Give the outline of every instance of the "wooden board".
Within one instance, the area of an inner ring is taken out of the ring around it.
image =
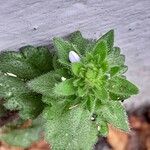
[[[116,44],[122,48],[122,53],[126,55],[126,64],[129,65],[129,69],[127,75],[130,80],[137,84],[140,88],[140,93],[138,96],[131,98],[134,100],[131,102],[127,102],[127,108],[140,105],[145,102],[150,103],[150,34],[150,0],[123,0],[125,1],[117,0],[23,0],[0,0],[0,50],[16,50],[22,46],[29,44],[36,45],[41,45],[50,43],[51,39],[55,36],[64,36],[76,30],[81,30],[85,37],[92,38],[96,38],[110,29],[115,29],[116,37]]]

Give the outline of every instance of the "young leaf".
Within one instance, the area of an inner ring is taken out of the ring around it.
[[[107,59],[110,66],[110,67],[123,66],[124,66],[125,60],[125,56],[121,54],[120,53],[120,48],[118,47],[114,47],[110,53],[108,54]]]
[[[82,64],[78,62],[76,63],[72,63],[71,66],[72,71],[74,74],[74,75],[78,76],[81,68],[82,66]]]
[[[88,42],[88,40],[84,38],[83,37],[80,31],[76,31],[76,32],[71,33],[69,37],[68,38],[68,39],[72,44],[76,46],[80,53],[80,54],[84,54],[87,48]]]
[[[103,40],[106,41],[107,46],[108,50],[109,53],[112,49],[114,44],[114,30],[111,30],[105,34],[99,39],[96,41],[98,42]]]
[[[63,113],[62,112],[62,107],[58,107],[54,106],[56,107],[47,108],[44,113],[45,115],[46,113],[45,118],[47,121],[45,127],[46,135],[46,139],[47,141],[51,141],[52,149],[57,150],[58,149],[72,150],[70,149],[78,150],[82,149],[83,150],[90,150],[94,147],[93,146],[97,139],[97,130],[95,126],[90,120],[90,112],[82,108],[78,107],[73,108],[67,112]]]
[[[73,79],[68,79],[66,80],[61,82],[56,85],[55,85],[54,89],[54,93],[58,96],[67,96],[74,95],[76,91],[75,90],[74,86],[73,85]]]
[[[109,95],[105,87],[103,86],[96,86],[98,87],[94,89],[95,94],[95,98],[96,97],[103,102],[108,100],[109,99]]]
[[[118,94],[124,96],[128,96],[136,94],[138,94],[138,90],[139,91],[137,87],[133,84],[127,80],[120,77],[116,77],[118,76],[115,77],[108,81],[109,87],[108,85],[108,90],[113,93],[116,94]]]
[[[110,101],[111,100],[121,101],[129,98],[131,96],[127,95],[115,94],[116,93],[109,92]]]
[[[125,73],[127,71],[128,67],[124,65],[122,66],[115,66],[110,69],[110,75],[112,76],[117,75],[121,75]]]
[[[121,103],[117,101],[110,101],[108,102],[107,103],[107,104],[101,107],[101,111],[100,112],[102,116],[106,121],[114,126],[115,126],[115,127],[127,132],[129,131],[128,120],[125,109]]]
[[[64,39],[59,38],[55,38],[54,37],[53,42],[57,50],[58,58],[59,60],[60,58],[60,62],[62,62],[66,64],[69,64],[69,51],[73,50],[73,46],[68,42],[63,40]]]
[[[120,55],[120,51],[121,51],[119,47],[113,47],[112,51],[108,54],[109,57],[113,59],[114,58],[118,57]]]
[[[99,59],[98,63],[99,61],[101,63],[105,60],[107,53],[107,46],[105,41],[104,40],[100,40],[100,41],[96,43],[95,48],[94,46],[93,51],[94,55],[97,55]]]
[[[108,58],[108,63],[109,63],[111,67],[118,66],[123,66],[125,62],[125,56],[123,55],[121,55],[115,58]]]

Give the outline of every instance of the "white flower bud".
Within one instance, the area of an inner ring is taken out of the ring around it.
[[[69,54],[69,58],[70,62],[74,63],[75,62],[79,62],[80,60],[80,58],[78,54],[74,51],[70,51]]]

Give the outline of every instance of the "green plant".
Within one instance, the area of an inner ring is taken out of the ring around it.
[[[123,64],[125,63],[125,56],[120,53],[120,47],[114,47],[114,31],[110,29],[110,31],[97,40],[88,40],[82,37],[81,33],[79,31],[72,33],[65,41],[61,38],[53,38],[54,47],[54,51],[44,47],[36,47],[30,46],[24,47],[18,52],[4,52],[0,54],[0,97],[4,99],[2,106],[3,107],[8,110],[17,110],[19,114],[19,119],[11,124],[6,125],[7,132],[1,135],[0,134],[0,139],[17,146],[29,146],[34,141],[38,139],[40,131],[44,131],[46,140],[51,144],[53,150],[90,150],[96,141],[98,136],[106,136],[108,132],[108,123],[126,132],[129,131],[128,121],[122,101],[130,97],[130,96],[138,93],[138,88],[133,84],[127,80],[123,74],[127,71],[127,66]],[[25,120],[32,119],[33,123],[29,128],[25,129],[16,128]]]

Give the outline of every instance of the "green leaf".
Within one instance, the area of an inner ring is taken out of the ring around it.
[[[27,93],[29,94],[25,93],[27,94],[23,94],[16,96],[12,97],[6,100],[6,102],[4,104],[5,108],[11,110],[19,110],[19,114],[20,118],[24,119],[24,120],[28,119],[32,119],[37,117],[42,111],[44,106],[42,102],[41,101],[41,96],[34,93]]]
[[[121,55],[115,58],[108,58],[108,63],[111,64],[109,65],[113,67],[116,66],[123,66],[125,62],[125,56],[123,55]]]
[[[95,95],[96,99],[97,98],[103,102],[109,99],[109,95],[105,87],[103,86],[98,86],[94,89]]]
[[[103,122],[100,123],[100,136],[106,137],[107,136],[109,132],[108,125],[107,123],[103,121]]]
[[[113,93],[116,94],[118,94],[124,96],[128,96],[136,94],[138,94],[139,91],[137,87],[133,84],[127,80],[120,77],[116,77],[118,76],[115,77],[108,81],[109,87],[108,85],[108,90]]]
[[[83,109],[79,107],[76,107],[72,109],[65,113],[62,112],[62,107],[58,107],[54,106],[56,107],[47,108],[44,113],[45,114],[45,118],[47,121],[46,125],[45,126],[46,136],[46,140],[49,141],[50,141],[53,150],[58,150],[62,149],[69,150],[81,150],[79,149],[86,150],[91,150],[93,147],[97,139],[97,130],[95,126],[90,120],[90,115],[89,111]]]
[[[54,89],[54,93],[58,96],[67,96],[74,95],[76,91],[75,90],[74,86],[73,85],[73,79],[68,79],[66,80],[61,82],[56,85],[55,85]]]
[[[49,71],[53,68],[52,65],[52,56],[47,48],[41,47],[37,48],[30,46],[28,46],[20,49],[22,50],[19,52],[4,52],[0,54],[0,71],[4,72],[5,73],[12,73],[16,75],[17,75],[17,77],[24,79],[31,79]]]
[[[71,33],[69,37],[68,38],[69,41],[74,45],[75,45],[80,53],[80,54],[84,54],[87,48],[87,46],[89,43],[89,41],[87,39],[83,38],[83,37],[80,31],[76,31],[76,32]]]
[[[116,57],[120,56],[120,51],[121,51],[119,47],[113,47],[112,51],[107,55],[112,58],[116,58]]]
[[[118,75],[116,76],[124,74],[128,69],[128,67],[124,65],[122,66],[115,66],[111,68],[109,74],[110,72],[111,77],[112,76]]]
[[[107,46],[108,50],[109,53],[112,49],[114,44],[114,30],[111,30],[105,34],[99,39],[96,41],[98,42],[103,40],[106,41]]]
[[[120,68],[119,66],[115,66],[111,68],[110,71],[110,75],[113,76],[119,72]]]
[[[128,69],[129,68],[125,65],[123,66],[121,66],[119,72],[118,71],[117,75],[121,75],[125,73]]]
[[[54,37],[53,42],[57,50],[58,59],[60,59],[60,62],[64,64],[69,64],[69,53],[72,49],[73,51],[73,47],[69,42],[62,40],[64,39],[59,38],[55,38]]]
[[[125,56],[121,54],[120,53],[120,48],[118,47],[114,47],[107,57],[107,60],[110,66],[110,67],[123,66],[124,66],[125,60]]]
[[[19,79],[15,77],[10,77],[12,76],[5,75],[1,73],[0,74],[0,98],[9,98],[15,95],[16,95],[20,94],[19,95],[23,93],[28,93],[29,91],[25,85],[25,83]]]
[[[38,119],[36,119],[35,121],[34,119],[32,126],[28,127],[30,128],[20,129],[15,129],[10,132],[1,134],[0,136],[0,140],[4,141],[9,144],[14,146],[25,147],[25,148],[28,147],[34,142],[40,139],[40,134],[42,130],[42,121]]]
[[[58,97],[50,96],[51,95],[46,96],[48,95],[43,95],[42,97],[42,101],[50,106],[53,105],[54,105],[58,102],[65,100],[60,98],[58,100]]]
[[[96,43],[95,47],[93,49],[93,54],[97,57],[97,61],[98,63],[102,63],[105,59],[107,54],[107,46],[105,41],[104,40],[100,40],[100,41]]]
[[[82,64],[78,62],[76,63],[72,63],[71,66],[72,71],[74,74],[74,75],[78,76],[80,72],[81,67],[82,69]]]
[[[59,61],[58,58],[57,54],[55,53],[53,57],[53,66],[54,70],[61,69],[62,67],[62,66]]]
[[[106,136],[108,135],[109,131],[108,124],[105,120],[106,119],[102,118],[101,114],[100,116],[97,116],[96,121],[98,125],[99,132],[99,136],[107,137]]]
[[[39,78],[36,78],[28,82],[28,87],[32,89],[34,91],[38,93],[40,93],[44,95],[51,96],[53,95],[52,90],[54,88],[55,84],[60,82],[61,80],[61,75],[57,74],[53,71],[52,71],[48,73],[38,77]]]
[[[100,115],[102,115],[102,116],[107,122],[111,124],[117,128],[118,128],[124,131],[128,132],[129,130],[128,120],[125,109],[121,103],[117,101],[110,101],[108,102],[107,103],[107,104],[102,106],[100,111]]]
[[[20,110],[19,113],[21,118],[23,119],[27,119],[37,117],[41,112],[43,108],[43,105],[41,101],[41,96],[31,92],[28,88],[27,88],[25,83],[19,79],[18,78],[5,75],[1,74],[0,77],[0,97],[5,99],[3,106],[4,105],[6,109],[15,110]]]
[[[24,57],[24,59],[25,57],[27,62],[28,62],[37,69],[40,70],[41,74],[39,75],[49,72],[51,70],[53,70],[52,60],[53,56],[52,52],[50,53],[49,49],[47,47],[43,46],[38,47],[36,48],[32,46],[27,46],[22,48],[21,47],[21,52]]]
[[[109,92],[110,101],[111,100],[121,101],[129,98],[131,96],[127,95],[115,94],[116,93]]]
[[[21,108],[22,105],[22,107],[19,112],[19,116],[23,119],[33,119],[37,117],[43,110],[44,106],[42,102],[41,101],[41,95],[38,95],[34,93],[30,93],[28,94],[20,95],[20,97],[18,97],[17,102],[18,100],[18,104]],[[11,100],[8,101],[8,102],[9,103]]]

